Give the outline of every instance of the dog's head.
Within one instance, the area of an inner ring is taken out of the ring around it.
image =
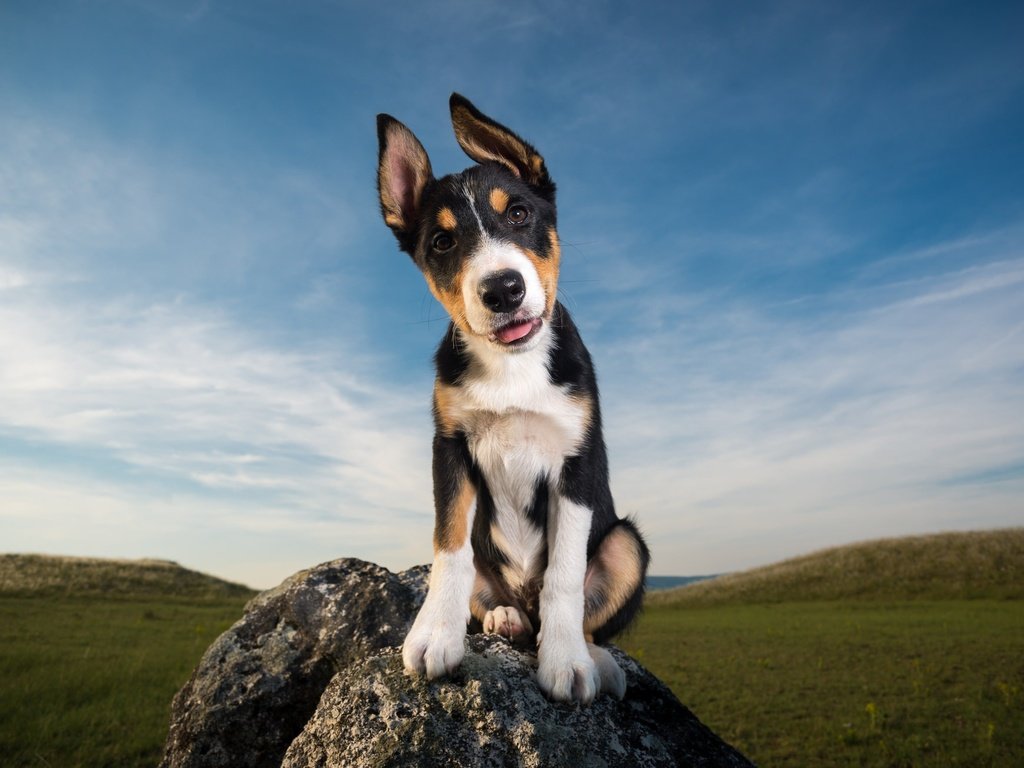
[[[431,292],[445,307],[458,329],[470,340],[476,340],[502,350],[521,351],[534,347],[551,319],[557,291],[560,249],[556,228],[555,189],[540,154],[516,134],[480,113],[468,100],[454,93],[450,101],[452,122],[458,143],[477,164],[462,172],[434,180],[427,152],[409,129],[389,115],[378,115],[379,160],[378,186],[383,217],[396,236],[402,250],[408,253],[423,273]]]

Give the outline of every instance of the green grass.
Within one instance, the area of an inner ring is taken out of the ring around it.
[[[1024,599],[1024,527],[989,531],[939,534],[872,541],[829,549],[764,567],[650,594],[650,605],[686,604],[691,605],[837,600],[976,599]]]
[[[1024,765],[1024,545],[1024,528],[874,541],[826,550],[768,566],[650,595],[641,622],[619,643],[661,677],[704,722],[763,766],[867,766],[879,768]]]
[[[640,623],[619,644],[662,678],[703,721],[765,768],[807,766],[875,768],[992,767],[1024,765],[1024,599],[1024,529],[874,542],[831,550],[766,568],[652,595]],[[168,724],[170,702],[213,639],[239,617],[251,591],[167,563],[0,556],[0,763],[4,766],[152,766],[158,761]]]
[[[636,628],[619,643],[658,675],[707,725],[762,766],[874,766],[883,767],[1024,766],[1024,602],[995,600],[852,602],[811,602],[698,606],[649,606]]]
[[[184,568],[176,563],[163,560],[122,560],[28,554],[0,554],[0,595],[29,596],[92,596],[104,598],[119,597],[134,599],[149,597],[159,599],[178,599],[190,602],[218,601],[244,599],[257,594],[248,587]]]
[[[191,604],[179,597],[171,599],[130,600],[93,597],[0,596],[0,762],[5,766],[57,766],[67,768],[78,766],[154,766],[159,760],[168,725],[170,702],[212,641],[242,614],[245,598],[220,599]]]

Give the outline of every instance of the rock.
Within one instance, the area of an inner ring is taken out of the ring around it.
[[[194,673],[172,702],[171,723],[161,766],[165,768],[206,768],[243,766],[277,768],[287,748],[311,716],[320,697],[336,671],[385,648],[400,644],[425,594],[427,567],[421,566],[396,575],[379,566],[351,558],[326,563],[290,577],[278,587],[257,596],[246,607],[244,617],[221,636],[206,651]]]
[[[249,603],[244,617],[213,644],[173,703],[171,727],[162,764],[165,768],[239,766],[323,767],[486,766],[605,766],[751,766],[750,762],[701,724],[660,681],[617,648],[609,648],[627,675],[628,690],[622,702],[601,695],[589,708],[549,702],[535,683],[535,656],[493,636],[468,635],[466,658],[457,673],[447,680],[428,682],[403,673],[399,646],[425,595],[426,566],[397,574],[358,560],[337,560],[300,573]]]
[[[617,648],[609,649],[626,672],[628,688],[624,701],[600,695],[590,707],[552,703],[542,694],[534,676],[535,656],[513,648],[504,638],[474,634],[467,638],[468,653],[459,671],[449,680],[430,683],[404,675],[399,648],[390,649],[356,663],[333,678],[310,721],[288,750],[281,768],[364,768],[430,766],[518,766],[544,768],[548,766],[653,768],[664,766],[751,766],[747,760],[707,729],[656,678]]]

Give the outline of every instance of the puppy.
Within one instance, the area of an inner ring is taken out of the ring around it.
[[[428,593],[402,648],[406,669],[433,679],[456,669],[462,660],[467,623],[474,617],[485,632],[499,633],[517,642],[537,642],[538,683],[552,700],[590,702],[600,690],[622,698],[626,678],[609,653],[599,646],[629,624],[641,605],[649,552],[634,523],[616,515],[610,490],[595,376],[591,359],[566,309],[556,300],[561,248],[556,228],[555,188],[541,155],[518,135],[482,114],[466,99],[454,93],[449,104],[456,140],[476,165],[436,180],[427,154],[410,129],[388,115],[378,115],[378,188],[383,218],[452,319],[435,355],[433,470],[435,512],[434,557]]]

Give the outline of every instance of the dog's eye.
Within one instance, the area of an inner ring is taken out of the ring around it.
[[[455,246],[455,239],[448,233],[444,232],[440,232],[435,234],[432,240],[432,246],[435,251],[444,252],[449,250]]]
[[[513,204],[507,210],[506,215],[508,222],[513,225],[523,225],[529,218],[529,211],[524,205],[518,204]]]

